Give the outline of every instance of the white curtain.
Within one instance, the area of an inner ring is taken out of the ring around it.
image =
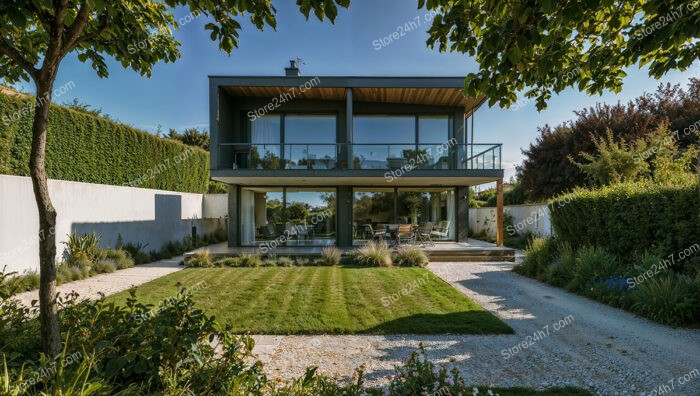
[[[454,190],[449,190],[451,191],[447,191],[447,220],[449,221],[449,225],[448,238],[451,239],[455,239],[455,194]]]
[[[254,192],[252,191],[243,189],[241,192],[241,245],[252,245],[255,241],[255,207]]]
[[[260,117],[251,122],[251,143],[256,144],[280,144],[281,132],[280,124],[281,126],[280,116],[276,115],[269,115]]]

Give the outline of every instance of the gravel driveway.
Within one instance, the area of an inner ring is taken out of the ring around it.
[[[317,365],[320,372],[337,377],[345,376],[364,363],[371,384],[383,384],[385,376],[393,373],[393,367],[408,357],[420,341],[425,345],[432,360],[443,363],[454,362],[468,383],[497,386],[524,386],[538,388],[570,385],[590,389],[601,395],[700,395],[700,330],[672,329],[543,284],[510,272],[512,263],[430,263],[429,268],[456,288],[506,322],[516,331],[516,335],[477,336],[463,335],[418,336],[414,335],[286,336],[256,336],[256,349],[270,376],[285,378],[302,375],[306,366]]]

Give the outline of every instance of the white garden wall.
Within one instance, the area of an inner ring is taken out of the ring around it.
[[[120,234],[124,243],[131,242],[149,243],[146,250],[159,250],[167,241],[180,240],[191,234],[193,225],[197,228],[198,235],[215,231],[219,227],[225,227],[223,218],[227,212],[227,208],[218,203],[226,200],[226,194],[210,196],[206,195],[117,186],[50,180],[49,189],[53,204],[58,213],[56,229],[58,259],[64,254],[66,236],[74,231],[80,234],[95,232],[101,236],[101,246],[115,246]],[[4,266],[6,272],[21,272],[39,268],[38,243],[41,236],[38,223],[38,215],[30,178],[4,175],[0,175],[0,271]],[[45,235],[51,230],[44,230]]]
[[[513,226],[505,229],[506,234],[511,234],[515,232],[522,234],[529,231],[540,236],[548,236],[552,235],[552,229],[549,210],[545,204],[531,204],[527,205],[513,205],[504,207],[504,212],[513,217]],[[496,208],[490,207],[482,208],[469,208],[469,226],[471,233],[478,234],[484,231],[490,236],[495,237],[496,223]]]

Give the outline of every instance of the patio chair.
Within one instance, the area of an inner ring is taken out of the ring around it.
[[[432,241],[431,234],[433,230],[434,226],[432,222],[426,222],[423,226],[418,229],[415,235],[417,241],[424,245],[429,246],[434,246],[434,242]]]
[[[363,234],[363,238],[366,239],[377,240],[382,241],[384,237],[384,232],[380,225],[378,225],[378,230],[374,230],[374,229],[371,224],[365,224],[364,227]]]
[[[407,242],[409,244],[414,244],[414,235],[412,231],[412,224],[400,224],[397,231],[396,235],[396,239],[397,245],[401,245],[403,242]]]
[[[450,235],[449,234],[450,221],[440,221],[437,226],[435,230],[431,231],[430,235],[434,235],[437,236],[441,238],[446,238]]]
[[[265,239],[274,239],[278,237],[279,235],[275,230],[275,229],[272,223],[267,223],[267,225],[261,226],[260,230],[262,234]]]

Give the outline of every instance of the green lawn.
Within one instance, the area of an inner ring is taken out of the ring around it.
[[[511,328],[425,269],[412,268],[295,267],[291,268],[270,267],[266,268],[238,268],[186,269],[140,286],[137,295],[140,301],[156,305],[160,302],[174,296],[180,288],[191,287],[203,281],[193,294],[196,304],[210,314],[215,315],[218,321],[230,323],[235,331],[262,334],[372,333],[379,334],[399,333],[422,334],[450,333],[479,334],[513,333]],[[129,293],[123,292],[107,298],[118,303],[124,303]],[[395,293],[398,298],[391,302],[389,296]],[[408,293],[401,294],[404,287]]]

